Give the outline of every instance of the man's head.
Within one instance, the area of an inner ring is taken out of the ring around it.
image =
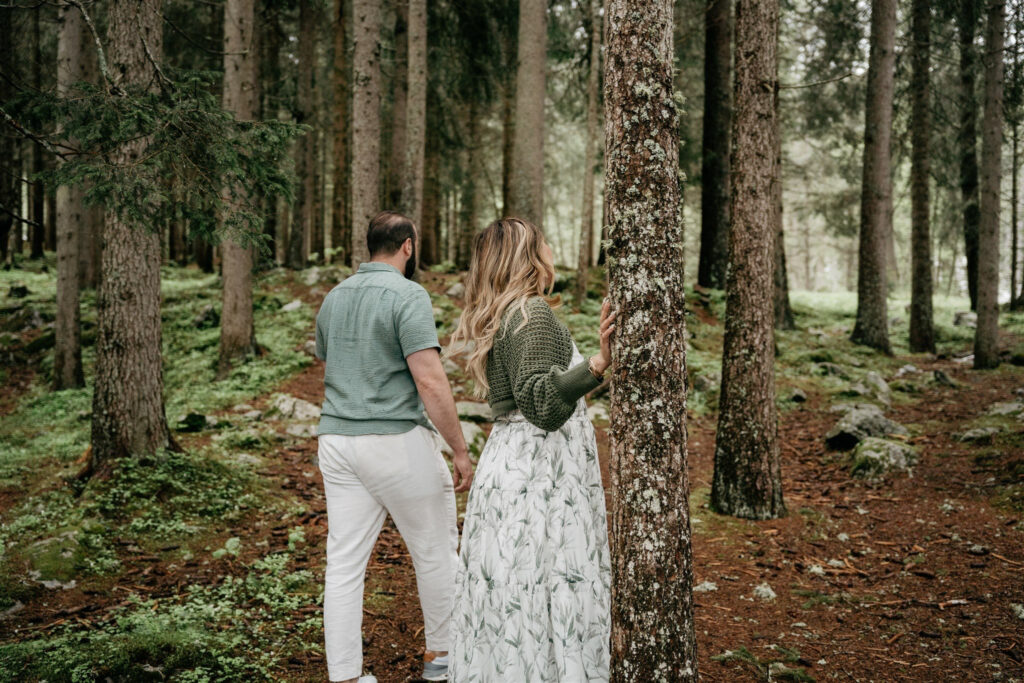
[[[371,220],[367,234],[367,246],[371,260],[391,260],[400,258],[404,263],[403,271],[406,278],[411,279],[415,273],[416,263],[416,227],[411,219],[397,212],[383,211]]]

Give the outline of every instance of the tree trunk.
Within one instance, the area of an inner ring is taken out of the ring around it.
[[[45,199],[45,188],[42,180],[36,180],[31,183],[31,217],[34,223],[30,228],[30,258],[37,259],[44,257],[45,229],[44,213]],[[37,6],[32,12],[32,85],[38,91],[42,91],[43,85],[41,72],[42,58],[40,35],[40,15],[43,10]],[[34,176],[44,171],[44,148],[39,144],[32,141],[30,148],[30,173]]]
[[[774,280],[777,225],[774,176],[778,133],[776,113],[778,0],[737,0],[736,33],[735,105],[731,167],[736,170],[732,185],[728,275],[726,283],[726,314],[719,418],[717,428],[711,504],[720,513],[753,519],[771,519],[784,514],[780,469],[774,370]]]
[[[1012,126],[1011,200],[1011,240],[1010,267],[1011,271],[1010,286],[1010,310],[1019,310],[1021,303],[1017,298],[1017,272],[1018,238],[1019,170],[1019,123],[1014,119]]]
[[[309,234],[313,217],[314,189],[314,147],[316,136],[313,106],[313,81],[315,65],[316,28],[316,11],[312,0],[300,0],[296,105],[294,116],[297,123],[313,126],[298,139],[295,151],[295,163],[297,180],[296,195],[291,226],[288,237],[287,266],[293,269],[304,269],[308,258]]]
[[[218,378],[225,378],[235,362],[255,353],[257,346],[255,337],[253,307],[252,249],[229,237],[222,242],[222,308]],[[226,0],[224,12],[224,70],[223,107],[241,121],[253,121],[257,115],[258,105],[257,97],[258,57],[254,42],[255,30],[255,13],[254,0]],[[234,191],[244,193],[246,188],[238,187]]]
[[[0,136],[0,261],[7,264],[9,256],[9,242],[15,226],[15,215],[19,213],[20,203],[16,180],[17,168],[14,161],[15,138],[5,130]],[[0,74],[13,74],[14,59],[13,54],[13,22],[15,10],[12,6],[0,7]],[[6,102],[13,96],[11,79],[7,77],[0,77],[0,102]]]
[[[516,81],[515,121],[509,203],[506,213],[525,219],[543,229],[544,139],[544,116],[546,89],[547,0],[519,0],[518,63]]]
[[[161,352],[160,279],[161,251],[160,233],[129,225],[114,212],[107,212],[103,230],[102,278],[97,299],[98,327],[92,419],[92,450],[95,469],[104,476],[116,458],[149,454],[172,443],[164,411]],[[162,56],[161,0],[139,0],[131,3],[117,2],[109,4],[107,46],[111,69],[127,84],[153,87],[157,82],[147,51],[158,61]],[[113,164],[130,165],[146,150],[147,140],[139,139],[124,144],[112,153]]]
[[[774,165],[772,173],[772,193],[774,233],[773,303],[774,315],[774,326],[776,330],[791,330],[796,329],[793,311],[790,303],[783,220],[783,179],[782,156],[781,99],[778,83],[778,63],[776,63],[775,78],[774,109],[775,122],[774,127]]]
[[[427,75],[427,0],[409,0],[408,13],[408,96],[406,120],[407,127],[404,138],[406,149],[401,207],[403,211],[419,226],[423,224],[424,165],[426,137]],[[471,111],[471,119],[476,115]]]
[[[479,123],[479,107],[477,101],[474,99],[469,102],[467,117],[466,132],[467,147],[465,172],[463,176],[460,218],[455,229],[457,240],[455,264],[458,269],[464,270],[469,268],[472,246],[472,241],[477,229],[478,182],[481,175]]]
[[[504,30],[502,39],[504,74],[502,82],[502,216],[511,216],[510,207],[512,188],[512,175],[515,134],[515,109],[517,54],[517,32],[510,30]]]
[[[984,111],[982,129],[982,156],[978,253],[977,320],[974,349],[974,369],[995,368],[999,363],[998,323],[999,311],[999,235],[1002,133],[1003,123],[1003,83],[1005,8],[1005,0],[990,0],[986,33],[984,67]]]
[[[275,119],[278,115],[277,97],[281,78],[280,57],[283,37],[278,10],[264,3],[264,10],[259,22],[260,35],[258,39],[261,63],[259,70],[260,112],[260,119]],[[278,261],[278,241],[279,215],[278,211],[279,199],[263,198],[265,218],[263,235],[266,249],[260,254],[261,262],[276,265]]]
[[[380,119],[380,43],[381,9],[379,3],[373,0],[353,0],[354,24],[352,142],[352,170],[353,174],[351,192],[352,220],[352,268],[368,259],[366,232],[373,217],[378,213],[379,193]]]
[[[422,265],[427,266],[434,265],[440,262],[440,183],[438,177],[438,149],[440,142],[437,132],[432,130],[429,134],[425,154],[424,189],[421,248],[420,260]]]
[[[615,362],[611,386],[612,592],[611,681],[694,681],[698,680],[692,593],[692,557],[687,474],[685,318],[681,207],[676,130],[677,109],[673,97],[673,3],[669,0],[641,3],[630,0],[609,0],[606,10],[605,111],[605,180],[610,272],[609,295],[618,316],[613,352]]]
[[[701,195],[701,230],[698,284],[703,287],[725,288],[728,263],[728,240],[730,225],[730,152],[732,129],[732,61],[733,33],[732,0],[708,0],[705,18],[704,104]]]
[[[57,211],[56,216],[57,238],[57,308],[55,320],[55,338],[53,384],[55,391],[85,386],[81,356],[79,250],[84,246],[79,241],[83,223],[87,222],[88,214],[83,202],[84,191],[81,185],[62,185],[57,188]],[[72,85],[83,79],[84,53],[88,44],[84,19],[79,9],[64,4],[59,11],[59,28],[57,48],[57,90],[59,97],[67,96]]]
[[[405,211],[403,203],[404,181],[407,154],[406,135],[408,125],[407,114],[410,87],[415,88],[420,86],[411,75],[410,53],[411,31],[408,26],[410,9],[410,0],[395,0],[394,6],[395,14],[394,39],[394,77],[392,78],[391,143],[388,162],[388,170],[384,192],[388,206]]]
[[[870,50],[866,102],[858,276],[858,295],[856,323],[851,338],[853,342],[875,348],[889,354],[891,350],[888,334],[886,265],[888,261],[886,242],[891,226],[892,215],[891,176],[891,148],[895,55],[894,49],[896,16],[896,0],[872,0]]]
[[[911,57],[913,73],[911,79],[912,113],[911,129],[912,145],[911,174],[912,262],[909,343],[911,352],[935,352],[935,341],[932,304],[933,283],[930,226],[930,199],[929,195],[931,114],[930,91],[930,0],[913,0]]]
[[[963,229],[967,270],[968,289],[972,310],[977,310],[979,208],[977,144],[977,129],[978,107],[975,84],[977,64],[975,37],[979,17],[978,6],[979,0],[960,0],[960,13],[958,19],[960,50],[959,72],[960,76],[960,122],[958,132],[958,145],[960,152],[960,184],[963,207]]]
[[[78,245],[77,249],[79,286],[84,289],[97,289],[100,281],[101,268],[102,234],[104,219],[104,208],[100,205],[86,206],[83,218],[79,224],[77,233]],[[98,56],[91,31],[82,23],[82,30],[84,34],[80,57],[81,67],[79,80],[95,84],[99,82],[99,71]]]
[[[587,104],[587,126],[584,159],[583,199],[582,216],[576,279],[575,300],[577,308],[581,307],[586,297],[589,271],[592,262],[594,219],[594,179],[596,168],[596,147],[598,138],[599,112],[598,90],[600,82],[601,20],[601,2],[597,0],[590,0],[590,47]]]
[[[334,61],[332,74],[334,102],[333,135],[334,181],[331,239],[335,261],[348,264],[351,253],[351,224],[349,214],[349,170],[348,147],[349,113],[349,70],[347,33],[348,19],[346,0],[334,0]]]

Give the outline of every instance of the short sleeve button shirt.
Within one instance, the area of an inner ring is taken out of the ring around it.
[[[316,320],[316,355],[325,361],[325,398],[318,433],[352,435],[404,433],[418,425],[429,426],[406,359],[410,354],[429,348],[440,348],[430,298],[423,286],[406,279],[395,267],[379,262],[362,263],[357,272],[338,285],[325,298]]]

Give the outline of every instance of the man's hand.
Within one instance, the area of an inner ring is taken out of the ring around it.
[[[473,464],[467,453],[463,452],[453,456],[453,481],[456,493],[469,491],[473,477]]]

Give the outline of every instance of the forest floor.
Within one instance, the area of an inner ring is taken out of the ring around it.
[[[90,390],[48,391],[53,305],[52,267],[37,263],[28,271],[0,273],[0,674],[0,681],[15,680],[326,680],[320,620],[326,527],[325,505],[305,401],[320,405],[323,367],[307,351],[318,303],[343,270],[268,271],[257,280],[257,334],[265,352],[216,383],[218,278],[180,267],[164,269],[164,355],[168,419],[183,450],[120,467],[109,481],[72,482],[88,443]],[[721,293],[692,292],[686,313],[690,333],[689,463],[700,671],[702,680],[1024,681],[1024,369],[1007,362],[995,371],[973,372],[968,359],[972,330],[951,325],[960,300],[937,300],[939,355],[907,354],[905,321],[893,321],[894,357],[885,357],[848,343],[855,301],[848,295],[793,293],[799,331],[779,333],[777,358],[783,485],[788,514],[779,520],[755,522],[720,516],[708,508],[713,459],[723,310]],[[370,561],[364,616],[365,667],[385,683],[414,680],[421,669],[422,626],[410,557],[389,520]],[[839,419],[835,405],[872,402],[909,431],[899,440],[919,456],[912,469],[869,479],[852,475],[852,455],[826,448],[824,436]],[[445,294],[459,274],[431,273],[426,276],[443,340],[450,332],[460,301]],[[559,309],[584,352],[593,351],[600,291],[579,311]],[[1023,360],[1024,316],[1003,315],[1006,360]],[[607,397],[590,397],[607,485]],[[91,372],[95,316],[89,295],[83,315],[86,374]],[[457,400],[465,400],[469,386],[460,369],[450,368]],[[887,380],[889,391],[872,383],[871,372]]]

